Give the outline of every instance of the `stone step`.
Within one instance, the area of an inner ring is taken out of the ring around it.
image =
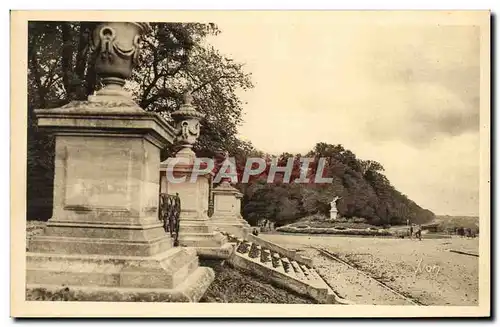
[[[298,264],[300,265],[299,266],[306,278],[309,279],[310,271],[309,273],[309,268],[307,266],[303,265]]]
[[[236,251],[239,253],[244,254],[248,254],[250,250],[251,245],[252,244],[244,240],[242,240],[237,246]]]
[[[39,235],[30,240],[28,246],[29,252],[40,253],[69,254],[94,255],[108,255],[117,256],[125,254],[133,256],[149,256],[164,252],[172,247],[172,239],[169,235],[163,234],[162,236],[152,240],[142,241],[101,238],[67,237],[57,236],[51,236]]]
[[[160,255],[149,257],[103,256],[63,255],[32,253],[27,254],[27,270],[26,280],[28,284],[41,284],[95,286],[153,288],[159,287],[171,288],[180,283],[193,271],[198,267],[198,258],[194,249],[178,248],[173,248]]]
[[[197,267],[182,283],[173,288],[157,287],[153,290],[149,288],[125,287],[112,287],[88,285],[82,286],[74,286],[68,287],[72,295],[80,301],[94,301],[98,297],[100,301],[113,302],[194,302],[199,301],[214,279],[215,275],[212,269],[207,267]],[[41,284],[27,283],[26,288],[34,293],[38,291],[50,294],[62,293],[66,286],[50,284]]]
[[[283,266],[281,264],[281,262],[280,257],[278,253],[274,252],[271,251],[271,258],[273,267]]]
[[[196,252],[199,257],[205,259],[212,259],[223,260],[229,258],[235,249],[235,244],[233,243],[226,243],[221,246],[211,247],[195,247]]]
[[[268,264],[270,264],[272,267],[272,263],[270,250],[264,248],[261,252],[261,262],[267,265]]]
[[[301,280],[305,280],[307,279],[299,265],[295,260],[292,260],[290,263],[294,270],[296,277]]]
[[[241,237],[245,237],[248,233],[248,229],[245,224],[238,221],[230,220],[214,220],[214,217],[212,217],[212,222],[209,224],[214,227],[214,229],[221,231],[225,231],[226,233],[238,235]]]
[[[261,254],[261,248],[260,246],[255,244],[256,243],[252,243],[251,248],[248,255],[249,255],[250,258],[255,259],[260,258]]]
[[[290,263],[289,259],[286,257],[281,258],[282,264],[286,273],[295,275],[294,270]]]
[[[227,243],[227,238],[219,232],[201,233],[184,233],[180,232],[179,237],[179,242],[181,246],[188,247],[219,247],[226,243]]]
[[[278,253],[274,253],[273,256],[273,267],[280,272],[284,274],[286,274],[286,273],[283,266],[281,258]]]
[[[156,222],[151,224],[135,225],[131,226],[115,224],[82,224],[54,223],[48,224],[44,231],[44,236],[61,237],[90,238],[103,239],[144,241],[151,240],[164,236],[166,233],[161,222]]]

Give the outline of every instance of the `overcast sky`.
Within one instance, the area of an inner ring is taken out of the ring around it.
[[[422,206],[439,214],[478,215],[479,161],[479,28],[469,25],[438,25],[433,22],[418,21],[411,24],[398,24],[377,21],[340,19],[324,15],[311,19],[254,19],[222,21],[217,24],[223,32],[210,42],[223,53],[246,65],[245,69],[253,75],[255,89],[241,94],[242,99],[247,102],[244,107],[244,123],[240,128],[241,137],[252,142],[260,150],[273,153],[290,152],[303,154],[319,142],[341,144],[355,153],[359,158],[379,161],[385,167],[387,176],[395,187]]]

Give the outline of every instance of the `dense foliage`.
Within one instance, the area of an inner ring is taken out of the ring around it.
[[[238,127],[242,119],[242,103],[236,94],[236,90],[244,90],[253,87],[249,74],[244,71],[242,65],[221,54],[206,42],[207,37],[220,33],[215,24],[181,23],[152,23],[153,32],[145,38],[139,66],[126,86],[133,94],[136,101],[142,108],[159,113],[169,120],[169,114],[178,108],[182,100],[182,95],[188,88],[193,90],[194,104],[207,116],[202,122],[203,132],[195,149],[199,156],[212,157],[221,151],[226,151],[236,158],[240,174],[247,157],[264,157],[269,164],[274,158],[283,166],[288,158],[294,158],[293,181],[300,175],[300,156],[285,153],[277,157],[266,155],[236,137]],[[325,177],[333,177],[333,184],[301,184],[280,182],[279,175],[273,184],[266,183],[268,169],[253,179],[251,183],[238,185],[244,194],[243,213],[248,222],[255,223],[260,219],[269,219],[280,224],[293,221],[310,214],[328,214],[330,202],[334,194],[343,197],[338,203],[339,213],[345,217],[362,217],[375,225],[404,223],[408,218],[415,222],[425,222],[433,219],[433,213],[423,209],[395,189],[384,175],[382,165],[376,162],[358,159],[353,153],[339,145],[319,143],[305,157],[326,158]],[[37,129],[33,113],[34,108],[51,108],[63,105],[73,100],[84,100],[100,85],[92,64],[94,57],[89,48],[89,34],[94,24],[89,22],[30,22],[28,37],[28,195],[28,218],[45,220],[50,217],[53,187],[54,161],[54,143],[52,138]],[[173,149],[169,147],[162,152],[162,160],[172,153]],[[317,161],[311,164],[311,174],[316,171]]]
[[[437,231],[442,232],[446,232],[452,234],[456,234],[458,228],[466,229],[469,228],[476,234],[480,233],[479,232],[479,217],[467,216],[452,216],[446,215],[444,216],[436,216],[435,224],[437,224]]]
[[[311,151],[303,156],[317,159],[310,164],[310,175],[315,176],[319,158],[326,158],[323,177],[333,177],[333,183],[319,183],[297,184],[292,182],[299,177],[300,155],[294,155],[294,173],[292,173],[291,183],[280,183],[278,176],[273,184],[265,183],[267,176],[264,172],[255,182],[248,185],[239,185],[244,194],[243,214],[252,224],[261,219],[266,219],[277,222],[277,226],[295,221],[302,217],[315,214],[329,215],[330,203],[335,195],[342,197],[336,204],[340,215],[347,218],[357,217],[364,218],[372,225],[388,225],[405,224],[407,219],[415,223],[421,223],[428,222],[434,219],[434,215],[431,211],[423,209],[405,195],[395,189],[383,173],[384,169],[382,165],[375,161],[358,159],[353,152],[344,148],[340,145],[333,145],[319,142]],[[290,153],[285,153],[277,158],[280,165],[285,166],[287,158],[293,157]]]

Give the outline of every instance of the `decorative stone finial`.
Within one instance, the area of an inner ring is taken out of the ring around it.
[[[177,133],[176,143],[181,146],[181,150],[175,155],[178,156],[187,157],[194,160],[194,153],[191,149],[198,138],[200,134],[200,121],[205,115],[201,113],[192,105],[193,99],[192,92],[189,88],[183,95],[183,103],[178,110],[174,111],[171,115],[175,122]]]
[[[192,93],[192,91],[188,90],[183,95],[184,105],[192,105],[193,98]]]
[[[215,152],[215,164],[217,169],[221,168],[225,162],[225,161],[230,159],[230,155],[228,151],[224,149],[220,149]],[[220,183],[218,187],[221,188],[226,188],[226,187],[234,190],[231,185],[232,180],[231,177],[222,177]]]
[[[91,48],[95,51],[96,57],[95,67],[97,75],[101,77],[104,87],[97,92],[97,96],[121,96],[130,97],[129,93],[123,90],[123,86],[125,82],[131,75],[133,67],[139,64],[140,40],[141,36],[152,31],[148,23],[126,22],[103,22],[97,23],[91,38]]]

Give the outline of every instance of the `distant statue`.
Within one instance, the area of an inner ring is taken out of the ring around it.
[[[331,211],[335,211],[337,210],[336,206],[339,199],[340,201],[341,197],[336,196],[331,202],[330,204],[331,206]]]
[[[331,206],[330,213],[330,219],[332,220],[336,220],[338,217],[338,211],[336,205],[338,201],[339,200],[342,198],[337,196],[331,201],[330,206]]]

